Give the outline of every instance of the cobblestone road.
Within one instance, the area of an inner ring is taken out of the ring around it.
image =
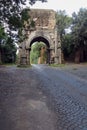
[[[87,130],[87,66],[70,66],[59,68],[53,68],[43,65],[34,65],[32,68],[28,69],[29,68],[23,69],[22,69],[14,67],[1,67],[0,70],[0,130]]]

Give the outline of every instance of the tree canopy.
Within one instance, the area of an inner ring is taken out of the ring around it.
[[[72,29],[73,41],[76,47],[86,44],[87,44],[87,9],[81,8],[78,13],[79,14],[73,13],[72,17],[73,19],[72,25]]]
[[[1,53],[2,54],[1,59],[3,63],[15,63],[16,59],[16,51],[17,49],[14,43],[13,44],[13,39],[12,41],[11,37],[8,37],[5,43],[6,44],[2,44]]]
[[[59,10],[58,12],[57,10],[56,17],[56,22],[59,34],[60,34],[61,39],[62,41],[63,34],[64,36],[66,32],[66,28],[67,30],[70,26],[72,22],[72,18],[67,15],[65,10],[61,11],[63,10]]]
[[[67,57],[73,54],[74,58],[76,57],[76,62],[78,58],[78,62],[81,61],[87,60],[87,56],[86,56],[87,51],[86,47],[87,49],[87,9],[85,8],[81,8],[78,13],[75,13],[75,11],[72,15],[72,17],[67,16],[65,11],[58,11],[57,14],[57,18],[58,32],[59,32],[61,37],[62,49],[65,57]],[[66,29],[69,28],[71,30],[70,33],[67,33]]]
[[[72,21],[72,17],[70,17],[67,15],[65,10],[61,11],[63,10],[59,10],[56,14],[56,21],[58,32],[60,35],[61,43],[62,47],[61,45],[62,48],[61,48],[65,57],[66,56],[69,54],[70,54],[71,48],[70,49],[71,43],[71,36],[69,36],[69,33],[68,35],[66,30],[70,29],[70,28]]]
[[[26,5],[26,1],[27,2],[32,5],[33,4],[37,1],[47,2],[45,1],[47,0],[0,0],[0,21],[4,20],[8,20],[5,18],[7,18],[13,15],[18,15],[19,14],[21,9],[22,9],[22,5]]]
[[[29,18],[29,14],[27,12],[29,11],[29,7],[28,9],[24,9],[23,6],[24,4],[26,8],[26,4],[28,3],[32,5],[37,1],[46,2],[46,0],[0,0],[0,23],[7,31],[8,35],[12,36],[13,34],[12,31],[15,30],[13,31],[17,31],[20,29],[18,28],[23,28],[24,22],[25,20],[26,22]],[[14,38],[15,36],[15,35],[13,36]]]
[[[12,53],[16,52],[16,49],[14,45],[14,40],[15,40],[19,41],[17,40],[19,39],[23,40],[24,38],[22,34],[23,29],[25,28],[24,26],[24,22],[28,20],[29,18],[29,13],[28,13],[30,9],[29,8],[25,9],[23,7],[24,4],[26,8],[26,2],[27,2],[32,5],[37,1],[46,2],[46,0],[0,0],[0,54],[3,56],[4,54],[4,61],[9,61],[9,60],[12,55]],[[5,44],[1,45],[1,43],[4,41]],[[29,22],[29,25],[32,25],[32,20],[30,24]],[[13,32],[16,31],[16,33]],[[3,57],[2,58],[3,61]]]

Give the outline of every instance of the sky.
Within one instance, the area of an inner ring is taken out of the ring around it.
[[[31,9],[32,8],[47,9],[52,9],[56,11],[61,10],[65,10],[67,14],[67,15],[71,16],[73,12],[77,12],[76,13],[78,12],[80,8],[86,8],[87,10],[87,0],[47,0],[49,1],[45,3],[39,2],[41,1],[37,2],[35,2],[37,3],[32,6],[29,5]]]

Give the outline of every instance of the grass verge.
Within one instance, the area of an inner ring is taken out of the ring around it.
[[[64,64],[51,64],[48,66],[55,67],[64,67],[66,65]]]

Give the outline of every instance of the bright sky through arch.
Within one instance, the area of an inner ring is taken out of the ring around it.
[[[49,1],[45,3],[39,2],[35,2],[37,3],[32,6],[30,6],[30,8],[34,8],[45,9],[52,9],[56,11],[59,10],[65,10],[67,14],[71,16],[73,12],[78,12],[80,8],[87,8],[87,0],[47,0]]]

